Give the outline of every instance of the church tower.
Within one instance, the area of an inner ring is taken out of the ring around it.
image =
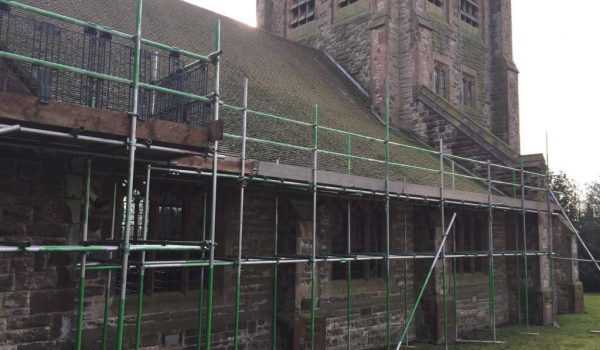
[[[375,114],[383,114],[386,82],[389,86],[393,126],[410,132],[432,146],[436,146],[439,138],[443,138],[449,151],[466,156],[482,156],[486,153],[504,163],[513,163],[520,150],[519,134],[518,71],[513,61],[512,44],[511,0],[411,0],[403,1],[381,0],[257,0],[257,26],[283,37],[323,50],[363,88]],[[465,139],[479,147],[465,147]]]

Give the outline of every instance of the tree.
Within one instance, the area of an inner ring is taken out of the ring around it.
[[[600,182],[597,180],[587,186],[586,191],[584,206],[579,227],[580,232],[583,239],[593,255],[597,260],[600,256]],[[588,291],[600,292],[600,273],[594,264],[585,263],[580,265],[580,277],[584,285],[584,290]],[[589,258],[580,247],[579,252],[580,257],[585,258]]]
[[[582,203],[580,190],[575,181],[570,179],[565,173],[561,172],[557,174],[552,174],[551,179],[551,187],[557,197],[559,203],[565,210],[567,214],[576,227],[578,228],[581,218],[582,210]]]

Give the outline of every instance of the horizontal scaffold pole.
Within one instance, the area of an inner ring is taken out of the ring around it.
[[[102,32],[110,34],[114,36],[130,40],[134,39],[135,35],[129,34],[87,21],[80,20],[56,13],[32,6],[15,1],[9,0],[0,0],[0,4],[3,4],[26,11],[30,13],[39,15],[83,28],[92,28]],[[197,60],[206,62],[211,61],[209,57],[175,47],[164,44],[143,38],[139,38],[142,44],[163,50],[176,53]]]

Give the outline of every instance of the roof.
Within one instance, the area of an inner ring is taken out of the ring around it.
[[[145,0],[143,11],[142,35],[146,38],[205,55],[213,51],[215,22],[221,17],[222,24],[221,96],[225,102],[241,105],[244,78],[249,77],[249,108],[312,123],[312,106],[319,104],[319,124],[325,126],[383,139],[386,128],[369,112],[368,104],[348,79],[343,76],[323,52],[285,39],[260,29],[254,28],[204,9],[179,0]],[[83,1],[61,0],[21,0],[26,3],[68,16],[92,22],[129,33],[134,32],[135,0],[91,0]],[[312,131],[310,127],[289,124],[251,115],[248,120],[250,136],[310,147],[312,143]],[[261,145],[251,142],[248,146],[248,157],[263,161],[273,161],[310,167],[311,160],[309,152],[268,145]],[[392,145],[391,160],[395,162],[433,169],[439,169],[438,155]],[[439,173],[391,166],[392,179],[435,186],[439,184]],[[381,160],[385,160],[385,146],[381,143],[353,137],[350,141],[352,154]],[[346,154],[348,143],[346,136],[325,130],[319,130],[319,148]],[[350,164],[353,175],[384,177],[385,165],[354,158]],[[319,157],[319,169],[347,172],[347,159],[322,153]],[[241,116],[239,112],[223,111],[226,133],[241,134]],[[408,136],[392,130],[390,141],[423,147]],[[481,186],[467,179],[458,178],[455,185],[459,189],[481,191]],[[227,140],[221,144],[224,151],[232,155],[239,155],[239,142]]]

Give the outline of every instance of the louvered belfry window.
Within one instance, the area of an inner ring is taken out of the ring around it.
[[[460,10],[461,20],[475,27],[479,27],[479,22],[480,8],[477,0],[461,0],[460,6]]]
[[[293,0],[290,11],[291,11],[291,20],[290,25],[292,28],[296,28],[314,20],[315,18],[315,0]]]
[[[349,5],[358,1],[359,0],[338,0],[338,4],[340,8],[343,7],[345,7]]]

